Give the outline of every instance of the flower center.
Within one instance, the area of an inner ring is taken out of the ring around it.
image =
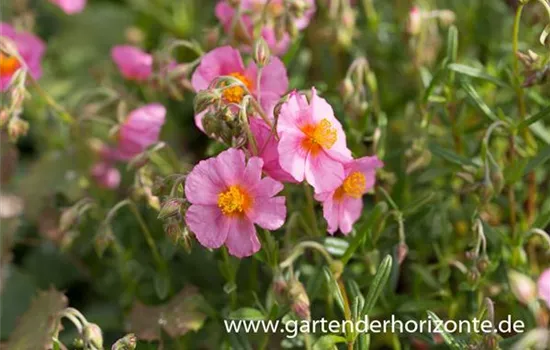
[[[336,129],[332,127],[331,123],[326,119],[322,119],[317,125],[313,125],[309,124],[301,128],[302,132],[306,135],[302,142],[302,146],[310,151],[314,154],[318,153],[322,148],[329,149],[333,146],[337,139],[337,133]]]
[[[236,185],[232,185],[224,192],[223,192],[218,195],[218,206],[221,210],[224,215],[236,215],[241,214],[248,209],[251,205],[251,199],[247,192],[243,190],[243,189]]]
[[[21,65],[17,58],[13,56],[8,56],[1,52],[0,53],[0,77],[10,76],[18,70],[21,66]]]
[[[356,171],[351,173],[344,181],[342,185],[335,191],[333,198],[338,200],[343,198],[344,194],[354,198],[361,198],[366,188],[366,179],[364,175],[360,172]]]
[[[231,103],[240,103],[242,100],[246,92],[243,87],[237,85],[227,88],[223,89],[223,96],[225,100]],[[242,74],[238,72],[234,72],[227,75],[237,78],[241,83],[245,85],[248,90],[250,91],[252,87],[252,82],[246,77]]]

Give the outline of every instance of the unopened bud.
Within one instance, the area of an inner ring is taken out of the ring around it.
[[[114,233],[109,225],[102,225],[100,232],[97,233],[94,240],[94,247],[99,257],[102,257],[106,249],[111,245],[114,240]]]
[[[161,209],[158,216],[158,219],[163,220],[167,218],[175,216],[181,213],[181,209],[184,202],[182,199],[178,198],[172,198],[163,202]]]
[[[475,266],[474,268],[473,268],[467,272],[467,278],[468,282],[472,285],[478,282],[481,276],[479,272]]]
[[[14,117],[9,121],[8,126],[8,132],[9,136],[12,141],[16,141],[19,137],[24,136],[27,134],[29,127],[29,123],[17,117]]]
[[[310,303],[309,298],[305,289],[303,285],[297,280],[295,279],[290,282],[288,291],[291,302],[291,308],[296,315],[302,319],[309,320],[311,315],[310,314]]]
[[[407,25],[407,32],[411,35],[416,35],[420,32],[421,28],[422,20],[422,14],[419,8],[415,6],[410,10]]]
[[[479,259],[477,262],[477,267],[481,273],[484,273],[488,268],[490,264],[490,262],[486,255],[479,258]]]
[[[194,105],[195,115],[205,110],[209,107],[215,104],[220,101],[221,95],[217,92],[213,90],[205,90],[198,92],[194,99]]]
[[[84,342],[88,347],[92,346],[96,349],[103,349],[103,339],[102,332],[100,328],[97,324],[89,323],[85,325],[82,333]]]
[[[79,212],[77,206],[73,206],[68,208],[63,211],[60,217],[59,224],[59,229],[62,233],[63,232],[67,231],[73,227],[77,221],[79,216]]]
[[[511,270],[508,274],[509,284],[512,292],[517,299],[522,303],[526,305],[531,303],[536,300],[537,296],[537,289],[535,284],[533,280],[529,277],[521,273],[514,270]]]
[[[504,182],[504,177],[501,169],[500,168],[495,166],[491,171],[491,181],[493,185],[494,191],[496,194],[500,194],[504,186],[505,180]]]
[[[282,297],[286,296],[288,288],[288,284],[287,282],[282,275],[279,274],[274,278],[272,288],[274,292],[277,297]]]
[[[345,78],[340,85],[340,93],[342,94],[342,98],[345,100],[349,99],[353,93],[354,92],[354,88],[353,83],[350,78]]]
[[[440,10],[439,13],[439,18],[441,25],[447,27],[454,23],[456,19],[456,16],[454,12],[450,10]]]
[[[397,249],[397,256],[398,264],[401,265],[403,261],[404,261],[408,254],[408,247],[406,243],[404,242],[402,242],[398,244]]]
[[[115,342],[112,347],[111,350],[134,350],[136,347],[137,343],[137,339],[135,335],[131,333],[130,333]]]
[[[253,57],[254,61],[257,65],[257,66],[261,68],[266,66],[269,63],[271,54],[269,47],[266,42],[263,38],[259,38],[259,39],[255,41],[254,46]]]
[[[220,121],[216,116],[214,112],[208,112],[206,113],[205,113],[201,121],[202,121],[202,125],[204,130],[207,135],[212,136],[217,136],[220,134],[221,130],[221,125]]]
[[[495,192],[492,182],[488,179],[487,178],[480,184],[478,193],[481,201],[484,205],[490,202],[493,197]]]
[[[344,270],[344,265],[342,261],[338,260],[333,260],[330,264],[330,270],[334,276],[335,279],[339,279],[342,274]]]

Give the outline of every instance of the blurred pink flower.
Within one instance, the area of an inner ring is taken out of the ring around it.
[[[279,228],[283,225],[286,215],[285,197],[275,195],[283,189],[283,185],[269,177],[261,178],[263,161],[257,157],[252,157],[246,162],[243,150],[229,149],[212,158],[199,162],[188,176],[185,185],[185,194],[187,199],[191,204],[185,216],[186,223],[202,245],[208,248],[218,248],[225,244],[230,254],[240,258],[249,256],[257,252],[261,246],[256,234],[255,224],[268,230],[274,230]]]
[[[136,47],[128,45],[122,45],[120,46],[115,46],[111,51],[111,56],[121,73],[126,79],[138,81],[144,81],[151,77],[153,65],[153,56]]]
[[[264,20],[268,23],[261,23],[262,26],[261,35],[265,39],[273,54],[280,56],[287,52],[290,42],[290,36],[285,32],[280,40],[276,40],[273,22],[273,19],[282,15],[285,10],[284,5],[284,0],[242,0],[240,4],[243,15],[241,15],[241,26],[237,30],[235,34],[237,37],[244,36],[245,41],[253,42],[254,24]],[[232,29],[233,18],[235,14],[235,9],[225,0],[220,0],[216,6],[215,11],[216,16],[223,26],[225,31],[229,33]],[[306,0],[305,3],[307,9],[302,16],[294,20],[294,24],[298,30],[302,30],[307,27],[316,10],[314,0]],[[264,8],[267,4],[266,16],[264,18]]]
[[[165,121],[166,111],[165,107],[157,103],[153,103],[134,110],[129,114],[127,118],[120,126],[118,134],[118,141],[115,149],[111,150],[110,155],[111,159],[124,160],[128,160],[143,152],[148,147],[152,145],[158,141],[161,128]]]
[[[328,233],[334,234],[339,228],[342,233],[347,234],[351,232],[353,224],[359,219],[363,208],[362,196],[374,186],[375,182],[376,169],[381,168],[383,164],[376,156],[360,158],[345,164],[345,178],[342,179],[339,187],[334,190],[317,194],[315,196],[316,200],[321,201],[323,206],[323,214],[328,224]]]
[[[65,13],[70,15],[82,12],[84,9],[86,5],[87,0],[51,0],[49,1],[56,5],[64,11]]]
[[[264,161],[263,170],[267,175],[278,181],[285,182],[291,182],[295,183],[296,181],[291,175],[282,169],[279,163],[279,154],[277,149],[278,145],[278,141],[272,133],[270,127],[262,120],[258,118],[250,118],[250,129],[256,141],[258,150],[258,156]]]
[[[224,46],[215,49],[209,52],[202,57],[200,64],[192,75],[192,85],[195,91],[205,90],[215,78],[222,76],[231,76],[241,81],[256,98],[260,90],[259,102],[269,116],[272,112],[275,105],[288,88],[288,79],[286,69],[280,58],[272,57],[270,61],[262,70],[259,89],[257,85],[257,78],[258,70],[256,65],[253,61],[245,68],[244,64],[239,51],[229,46]],[[223,90],[223,96],[227,103],[240,103],[245,93],[244,89],[240,86],[236,86]],[[202,112],[195,116],[195,120],[197,127],[202,130],[202,118],[205,112]]]
[[[121,177],[119,172],[110,162],[106,161],[100,161],[92,167],[91,172],[92,177],[100,187],[111,189],[117,188],[119,186]]]
[[[10,25],[2,22],[0,25],[0,35],[8,38],[12,40],[25,64],[28,68],[30,75],[35,79],[39,79],[42,75],[41,60],[46,48],[45,43],[38,37],[30,33],[17,31]],[[8,56],[0,52],[0,91],[6,91],[14,75],[23,64],[16,59],[18,58]]]
[[[541,274],[538,280],[537,287],[538,285],[538,295],[546,304],[549,309],[550,309],[550,268],[548,268]]]
[[[342,163],[346,163],[352,160],[351,153],[346,144],[346,137],[341,125],[334,115],[332,108],[325,100],[317,95],[315,88],[312,88],[312,95],[309,104],[304,94],[292,93],[288,101],[281,106],[277,127],[277,131],[280,137],[278,148],[280,157],[279,162],[282,168],[289,173],[298,181],[305,180],[314,187],[316,193],[331,191],[339,187],[344,176],[344,167]]]

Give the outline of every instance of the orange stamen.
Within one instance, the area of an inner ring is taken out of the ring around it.
[[[337,139],[337,133],[336,129],[332,127],[331,123],[327,119],[323,119],[316,125],[308,124],[301,128],[302,132],[306,135],[302,142],[302,146],[313,154],[317,154],[322,148],[329,149],[333,146]]]

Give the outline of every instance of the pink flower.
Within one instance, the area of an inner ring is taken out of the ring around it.
[[[283,55],[288,49],[290,42],[290,36],[285,32],[281,40],[276,40],[274,32],[274,19],[281,16],[285,10],[284,5],[284,0],[242,0],[240,4],[242,13],[240,27],[238,27],[234,34],[238,38],[245,42],[252,42],[254,34],[254,25],[258,24],[262,25],[262,29],[261,34],[268,44],[274,55]],[[216,16],[223,26],[225,31],[229,34],[232,29],[233,19],[236,10],[225,0],[220,0],[216,6],[215,11]],[[302,16],[294,20],[297,30],[304,30],[308,25],[315,12],[315,0],[306,0],[305,3],[307,9]],[[267,10],[264,17],[264,8],[267,3]],[[259,23],[265,21],[268,23]]]
[[[317,95],[315,88],[312,88],[312,96],[309,105],[305,96],[297,93],[292,93],[288,101],[281,106],[277,127],[277,131],[280,137],[278,148],[280,157],[279,162],[283,170],[292,175],[297,182],[305,180],[314,187],[316,193],[331,191],[339,187],[344,176],[344,167],[342,163],[346,163],[352,159],[350,150],[346,147],[346,137],[341,125],[335,117],[331,106],[322,98]]]
[[[328,233],[334,234],[339,228],[342,233],[347,234],[351,232],[353,224],[359,219],[363,208],[362,196],[374,186],[376,169],[382,167],[383,163],[375,156],[371,157],[365,157],[354,160],[345,165],[345,176],[341,181],[339,186],[334,190],[317,194],[315,196],[316,200],[321,201],[323,205],[323,214],[328,224]]]
[[[153,57],[149,54],[136,47],[128,45],[122,45],[120,46],[115,46],[111,51],[111,56],[121,73],[126,79],[138,81],[145,81],[152,75]]]
[[[0,23],[0,34],[12,40],[24,62],[19,62],[16,57],[11,57],[0,52],[0,91],[6,91],[14,75],[24,63],[27,67],[30,74],[34,79],[39,79],[42,75],[41,61],[46,47],[43,41],[39,38],[31,33],[15,31],[13,27],[5,23]]]
[[[257,144],[258,152],[258,156],[264,161],[263,169],[266,174],[277,181],[286,182],[291,182],[295,183],[296,181],[291,175],[282,169],[279,163],[278,142],[274,135],[272,134],[271,129],[264,121],[258,118],[250,118],[250,128]]]
[[[191,204],[185,216],[186,223],[202,245],[208,248],[218,248],[225,244],[230,254],[240,258],[249,256],[257,252],[261,246],[256,234],[255,224],[268,230],[274,230],[279,228],[283,225],[286,215],[285,197],[279,196],[275,197],[283,188],[282,184],[269,177],[261,178],[263,161],[257,157],[252,157],[246,162],[243,150],[230,149],[221,153],[216,157],[201,161],[188,175],[185,186],[185,194],[187,199]]]
[[[548,268],[541,274],[538,280],[537,287],[538,285],[538,295],[540,299],[544,300],[548,308],[550,309],[550,268]]]
[[[86,0],[51,0],[49,1],[56,5],[64,11],[65,13],[70,15],[82,12],[84,9],[86,4]]]
[[[145,151],[145,149],[158,141],[161,128],[165,121],[166,109],[158,103],[146,105],[132,111],[121,125],[118,134],[118,142],[116,148],[111,151],[110,158],[120,160],[128,160]]]
[[[100,187],[111,189],[117,188],[119,186],[121,177],[119,172],[110,162],[104,161],[100,161],[94,165],[91,171],[92,178],[95,180]]]
[[[200,64],[192,75],[192,86],[196,91],[205,90],[215,78],[222,76],[231,76],[241,81],[257,99],[260,92],[259,102],[267,113],[271,115],[275,105],[288,88],[288,81],[286,69],[284,65],[278,57],[272,57],[270,62],[262,69],[261,79],[258,88],[257,79],[258,70],[256,65],[253,61],[245,68],[239,51],[229,46],[223,46],[213,50],[203,56]],[[226,102],[231,103],[240,103],[246,92],[241,86],[236,86],[223,90],[223,97]],[[195,116],[195,121],[199,129],[203,130],[202,123],[203,112]]]

